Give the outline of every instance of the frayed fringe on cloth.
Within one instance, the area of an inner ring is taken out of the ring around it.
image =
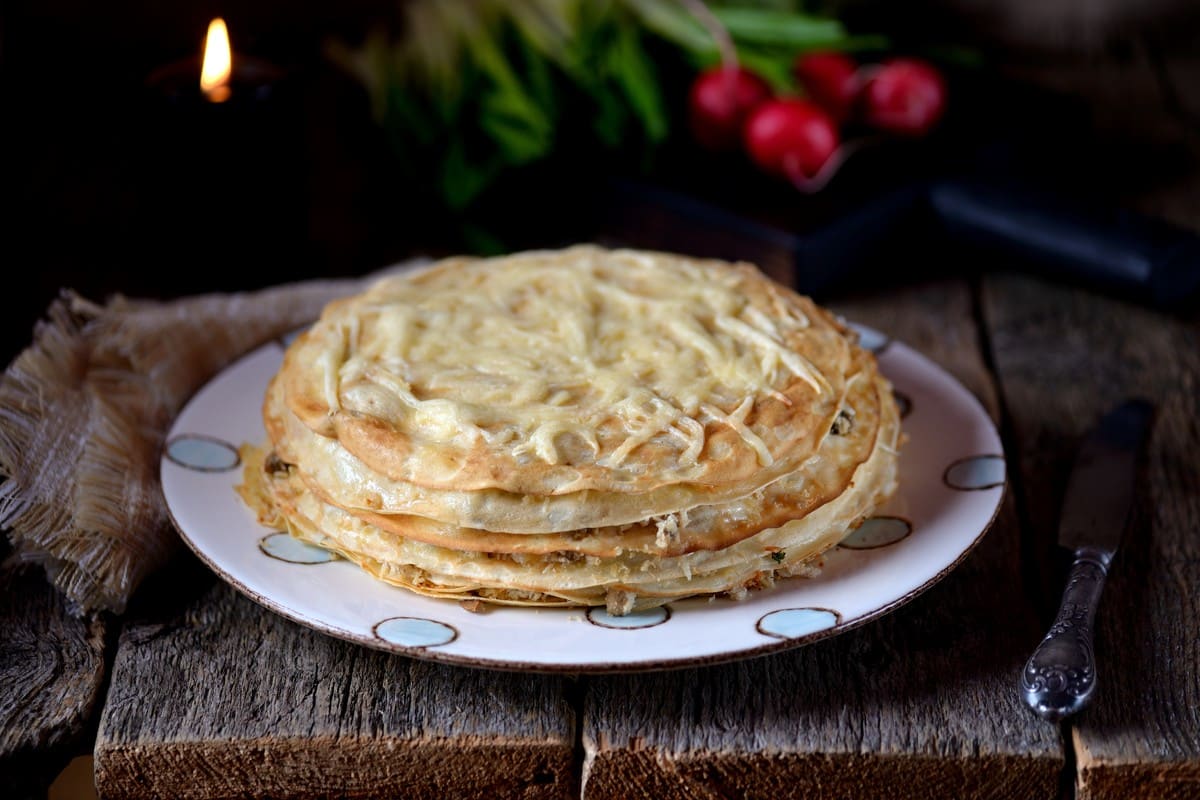
[[[18,558],[42,564],[52,582],[66,595],[74,612],[121,611],[143,578],[165,563],[178,546],[160,491],[158,465],[166,430],[186,400],[225,365],[252,348],[316,318],[327,301],[363,288],[363,280],[308,282],[236,295],[209,295],[168,302],[133,301],[118,297],[102,306],[65,291],[35,329],[34,343],[12,362],[0,380],[0,473],[9,479],[0,485],[0,527],[7,529]]]

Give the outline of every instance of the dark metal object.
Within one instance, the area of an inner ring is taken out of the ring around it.
[[[1106,415],[1086,438],[1078,455],[1069,480],[1059,526],[1059,544],[1075,553],[1058,615],[1050,629],[1025,666],[1020,683],[1026,703],[1042,718],[1056,722],[1081,710],[1090,699],[1096,684],[1096,666],[1093,643],[1093,622],[1108,569],[1119,543],[1132,506],[1138,456],[1151,424],[1152,407],[1143,400],[1131,400]]]
[[[1200,299],[1200,234],[1116,207],[1121,195],[1112,191],[1102,168],[1110,153],[1096,141],[1092,112],[1085,102],[968,69],[951,72],[951,102],[947,118],[929,138],[911,141],[879,136],[852,125],[844,132],[853,151],[824,188],[807,195],[787,183],[762,176],[741,154],[715,155],[679,144],[661,152],[651,175],[601,172],[596,180],[595,209],[585,219],[599,222],[597,233],[618,243],[756,263],[773,277],[821,300],[842,290],[920,280],[942,273],[975,274],[988,269],[1023,270],[1164,309],[1186,306]],[[547,229],[544,212],[532,217],[539,230]]]
[[[950,235],[962,243],[1008,256],[1012,262],[1046,275],[1122,295],[1159,308],[1172,308],[1188,302],[1200,289],[1200,236],[1156,219],[1125,211],[1090,209],[1048,193],[985,181],[947,180],[931,184],[929,191],[931,209]]]
[[[753,261],[774,277],[809,295],[819,295],[866,278],[872,268],[893,274],[899,264],[906,273],[949,245],[963,252],[962,263],[998,263],[1110,293],[1162,309],[1182,307],[1200,296],[1200,235],[1153,218],[1122,211],[1094,208],[1027,185],[982,176],[915,181],[878,192],[867,201],[833,209],[822,207],[819,221],[801,204],[792,215],[775,214],[770,218],[744,212],[680,188],[631,179],[610,179],[602,213],[602,231],[620,241],[650,248]]]

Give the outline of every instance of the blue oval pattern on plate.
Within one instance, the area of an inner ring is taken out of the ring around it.
[[[623,616],[610,616],[605,608],[597,607],[589,608],[586,613],[588,621],[595,625],[606,628],[619,629],[642,629],[664,624],[670,617],[670,610],[664,606],[632,612]]]
[[[762,634],[781,639],[794,639],[835,627],[840,621],[840,614],[833,610],[821,608],[791,608],[770,612],[759,619],[756,624],[756,629]]]
[[[856,530],[841,541],[840,545],[846,548],[859,550],[872,549],[894,544],[907,537],[912,531],[912,526],[909,521],[899,517],[879,516],[868,519]]]
[[[859,334],[859,345],[863,348],[877,355],[883,352],[891,342],[890,337],[883,333],[874,329],[857,324],[852,326]]]
[[[1005,482],[1005,461],[1001,456],[991,455],[981,455],[961,459],[951,464],[944,473],[944,482],[952,488],[962,490],[980,490],[1002,486]]]
[[[168,442],[165,449],[165,454],[168,459],[177,465],[200,472],[222,472],[232,470],[240,464],[240,457],[235,447],[227,442],[216,438],[200,434],[182,434]]]
[[[327,563],[335,560],[339,557],[335,553],[297,539],[285,532],[276,532],[263,537],[259,541],[260,550],[268,556],[288,563],[309,565]]]
[[[285,350],[302,334],[312,326],[306,325],[295,329],[278,337],[277,341]]]
[[[411,617],[393,617],[377,623],[374,627],[374,635],[384,641],[402,646],[420,648],[441,646],[454,641],[458,635],[457,630],[450,625],[430,619]]]

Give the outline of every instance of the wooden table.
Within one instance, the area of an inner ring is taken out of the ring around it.
[[[279,618],[221,584],[189,557],[159,579],[122,619],[76,620],[35,571],[6,566],[0,613],[0,796],[36,796],[68,756],[93,751],[98,792],[105,798],[323,797],[636,798],[1078,798],[1181,800],[1200,796],[1200,323],[1195,315],[1173,316],[1017,273],[973,270],[901,289],[838,299],[836,310],[904,340],[943,365],[979,397],[1001,427],[1011,480],[1000,517],[979,548],[946,579],[906,607],[865,627],[808,647],[724,666],[645,675],[571,677],[479,671],[391,656],[335,640]],[[1131,526],[1099,614],[1099,692],[1087,712],[1060,727],[1037,720],[1018,700],[1018,670],[1046,626],[1061,587],[1061,564],[1053,548],[1056,515],[1072,453],[1084,429],[1106,409],[1133,393],[1151,398],[1160,410]],[[1129,198],[1143,207],[1200,228],[1200,196],[1193,182]],[[1173,110],[1180,139],[1196,150],[1191,107]]]

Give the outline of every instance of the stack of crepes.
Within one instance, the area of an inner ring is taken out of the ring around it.
[[[528,606],[604,606],[616,616],[688,596],[722,593],[738,598],[781,577],[813,574],[822,554],[849,533],[895,490],[900,419],[890,386],[851,331],[815,303],[769,280],[753,266],[654,253],[581,246],[485,259],[451,258],[418,273],[384,278],[361,294],[329,304],[319,321],[291,344],[263,402],[268,445],[242,448],[246,466],[241,493],[265,524],[342,555],[381,580],[430,596]]]

